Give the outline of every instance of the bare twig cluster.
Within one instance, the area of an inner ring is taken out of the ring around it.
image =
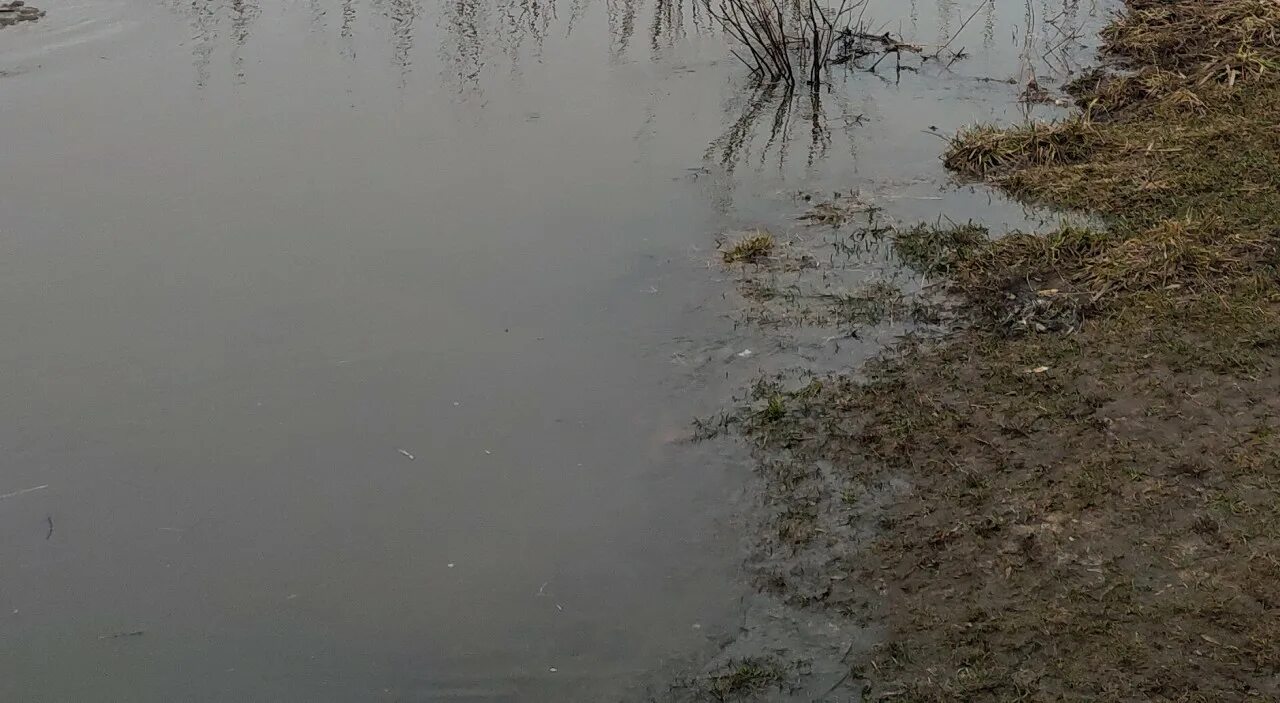
[[[992,0],[983,0],[945,44],[934,46],[912,44],[890,33],[873,33],[864,19],[869,0],[841,0],[836,8],[824,6],[821,0],[705,0],[708,12],[741,48],[730,50],[755,76],[768,83],[782,84],[790,90],[802,81],[814,87],[823,83],[828,67],[847,64],[872,72],[889,56],[894,55],[897,72],[918,70],[920,66],[903,64],[903,54],[918,56],[920,65],[933,61],[947,68],[967,56],[964,48],[951,49],[953,41]],[[862,58],[868,58],[870,65],[858,65]]]
[[[837,8],[824,7],[818,0],[793,0],[784,4],[784,0],[706,0],[709,13],[744,50],[733,52],[755,75],[770,82],[781,82],[790,87],[802,81],[814,86],[821,84],[824,69],[832,63],[832,52],[840,38],[850,34],[855,26],[861,31],[861,17],[868,0],[841,0]]]

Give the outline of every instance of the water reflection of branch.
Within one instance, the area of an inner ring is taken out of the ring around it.
[[[452,0],[446,7],[444,22],[447,36],[452,40],[442,46],[441,55],[446,64],[452,65],[460,91],[478,86],[479,76],[485,64],[484,53],[484,41],[481,28],[485,19],[485,0]]]
[[[731,177],[738,165],[752,159],[752,144],[759,142],[758,164],[762,167],[775,156],[779,170],[786,168],[792,142],[797,136],[797,129],[802,129],[806,150],[805,168],[810,168],[827,156],[834,140],[828,113],[833,103],[839,112],[838,121],[849,138],[852,153],[852,130],[861,123],[861,115],[852,115],[838,92],[826,92],[809,88],[791,89],[782,84],[765,84],[757,87],[741,105],[740,111],[723,133],[709,144],[704,159],[718,164],[724,174]]]
[[[572,0],[570,10],[565,37],[571,36],[577,23],[581,18],[583,14],[587,0]]]
[[[713,22],[705,11],[706,0],[691,0],[687,3],[683,0],[655,0],[654,18],[651,29],[651,46],[656,57],[661,45],[672,46],[679,40],[692,35],[699,35],[714,31]],[[686,29],[686,20],[690,29]]]
[[[953,11],[956,11],[956,3],[952,0],[937,0],[936,5],[936,12],[939,19],[938,28],[938,43],[945,41],[951,36],[951,24]]]
[[[741,114],[733,121],[722,135],[711,142],[704,157],[705,160],[717,160],[727,175],[732,175],[741,157],[749,153],[749,144],[754,137],[757,123],[761,114],[775,99],[775,93],[781,90],[784,94],[778,104],[779,109],[789,110],[793,90],[774,83],[768,83],[757,87],[746,100]],[[767,143],[771,144],[776,140],[778,135],[774,132]]]
[[[411,63],[411,55],[414,43],[414,23],[417,17],[419,9],[416,0],[389,0],[388,17],[391,21],[393,26],[393,61],[400,71],[400,81],[401,87],[405,86]]]
[[[690,34],[713,32],[701,5],[707,0],[569,0],[568,18],[558,15],[557,0],[443,0],[437,5],[425,6],[422,0],[307,0],[279,5],[263,5],[262,0],[161,0],[170,10],[185,17],[191,29],[191,49],[197,87],[208,85],[217,59],[228,57],[235,82],[242,82],[249,67],[244,56],[264,7],[278,13],[302,11],[311,33],[336,32],[335,48],[342,57],[355,61],[357,52],[381,41],[391,48],[391,62],[400,72],[399,86],[404,87],[414,62],[415,43],[421,40],[424,12],[437,23],[438,50],[447,83],[461,90],[477,87],[482,74],[499,56],[516,72],[531,60],[541,60],[547,40],[562,29],[568,37],[589,12],[603,10],[607,18],[610,57],[618,61],[635,44],[637,31],[643,34],[656,57]],[[529,57],[531,43],[537,47]]]
[[[637,0],[606,0],[606,10],[611,38],[614,42],[612,52],[615,60],[625,54],[634,33]]]
[[[308,0],[308,5],[310,12],[310,23],[312,31],[318,31],[324,29],[325,19],[325,9],[320,0]]]
[[[339,33],[343,43],[342,54],[349,59],[354,59],[356,54],[353,36],[353,28],[356,17],[356,13],[354,5],[354,0],[342,0],[341,13],[342,18]]]
[[[675,6],[679,0],[655,0],[655,7],[650,32],[650,40],[651,48],[655,56],[661,51],[661,40],[665,37],[668,43],[673,42],[676,34],[675,26],[676,18]]]
[[[995,22],[996,16],[995,7],[995,3],[987,3],[984,17],[984,21],[982,45],[984,49],[989,50],[994,46],[995,36]]]
[[[252,23],[259,15],[261,11],[257,4],[243,0],[232,0],[231,7],[233,12],[232,25],[235,46],[232,51],[232,61],[235,72],[235,80],[242,83],[245,76],[244,72],[242,51],[248,40]]]
[[[787,89],[786,94],[777,103],[774,113],[774,117],[769,129],[769,135],[761,151],[760,158],[760,166],[763,167],[768,154],[774,145],[777,144],[780,164],[785,162],[790,141],[787,137],[790,132],[790,121],[792,113],[791,106],[793,98],[791,89]]]
[[[210,65],[217,42],[216,17],[214,9],[205,4],[193,2],[191,7],[192,13],[192,24],[194,43],[192,51],[192,58],[195,71],[195,83],[198,88],[203,88],[207,86],[210,78]]]
[[[253,24],[262,12],[258,0],[173,0],[165,4],[172,12],[188,16],[193,40],[192,61],[195,72],[195,83],[198,88],[207,87],[211,76],[211,63],[219,47],[226,39],[230,39],[229,57],[236,82],[240,82],[244,77],[242,52],[248,42]]]
[[[811,168],[816,161],[825,157],[831,144],[831,135],[821,103],[821,88],[817,87],[809,90],[809,109],[810,138],[807,165]]]
[[[498,40],[511,63],[513,72],[518,69],[521,57],[521,49],[526,38],[531,38],[535,44],[535,58],[541,57],[552,21],[556,16],[556,5],[554,0],[499,0],[497,9],[502,21],[502,28],[497,34]]]

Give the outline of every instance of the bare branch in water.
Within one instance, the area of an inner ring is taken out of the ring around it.
[[[796,2],[789,17],[781,0],[705,0],[708,12],[731,38],[746,49],[744,53],[733,52],[756,76],[769,83],[783,83],[790,87],[795,87],[799,74],[811,86],[821,85],[826,67],[848,61],[847,52],[842,51],[839,57],[833,58],[833,52],[839,44],[842,48],[851,37],[863,35],[862,17],[868,0],[842,0],[837,8],[824,7],[819,0],[808,0],[807,5]],[[860,10],[856,22],[851,21],[855,10]]]

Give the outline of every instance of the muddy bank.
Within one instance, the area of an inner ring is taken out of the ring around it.
[[[1280,291],[1275,278],[1280,143],[1273,128],[1280,91],[1280,5],[1256,0],[1157,3],[1133,0],[1104,32],[1105,66],[1067,86],[1080,111],[1058,122],[972,128],[954,136],[945,155],[948,167],[967,178],[987,181],[1024,200],[1084,212],[1099,223],[993,238],[981,227],[943,223],[915,228],[856,222],[847,238],[884,247],[921,275],[916,284],[834,300],[785,294],[758,284],[760,270],[787,270],[789,259],[763,240],[740,239],[725,255],[729,265],[743,267],[748,300],[786,323],[788,311],[854,312],[846,321],[907,320],[916,326],[900,344],[857,373],[764,380],[737,409],[705,424],[704,431],[740,430],[757,447],[772,506],[754,563],[759,587],[796,606],[880,628],[882,642],[850,657],[849,674],[870,700],[1227,700],[1276,697],[1280,634],[1276,507],[1280,502],[1280,445],[1276,433]],[[781,665],[751,661],[707,679],[712,700],[766,698],[788,688]],[[932,310],[960,327],[940,339],[919,310]]]

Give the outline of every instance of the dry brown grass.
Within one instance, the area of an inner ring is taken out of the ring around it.
[[[1171,106],[1202,112],[1205,107],[1199,96],[1186,87],[1190,80],[1185,75],[1155,67],[1146,67],[1134,74],[1117,74],[1099,70],[1088,73],[1072,83],[1068,88],[1077,98],[1077,102],[1086,113],[1096,118],[1107,116],[1118,111],[1153,105],[1165,100]]]
[[[1218,291],[1253,271],[1262,257],[1272,254],[1274,243],[1270,237],[1260,233],[1228,230],[1219,219],[1195,220],[1190,218],[1165,221],[1132,237],[1121,239],[1103,251],[1081,261],[1074,280],[1088,287],[1099,297],[1114,293],[1187,288],[1193,291]]]
[[[1015,168],[1030,166],[1048,166],[1070,164],[1087,157],[1096,147],[1096,133],[1087,118],[1079,117],[1055,123],[1031,123],[1011,130],[982,124],[963,131],[953,138],[944,157],[944,163],[948,168],[967,175],[981,177]]]
[[[1138,66],[1199,67],[1241,50],[1275,50],[1280,44],[1280,3],[1270,0],[1129,0],[1127,12],[1103,31],[1104,48],[1111,55],[1125,58]]]

